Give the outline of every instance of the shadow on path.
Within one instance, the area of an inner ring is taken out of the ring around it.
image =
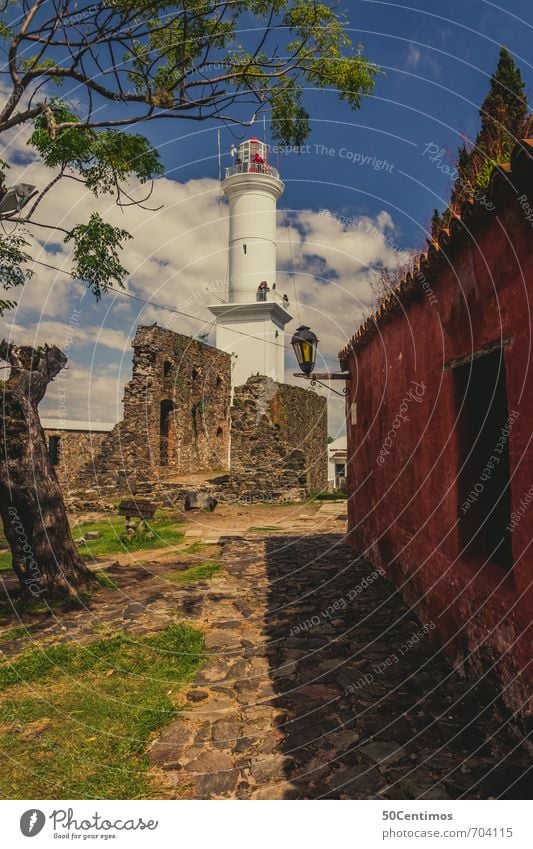
[[[391,585],[334,533],[317,536],[265,539],[268,598],[264,635],[272,685],[276,694],[270,703],[280,710],[277,721],[286,783],[283,798],[386,798],[391,799],[526,798],[528,757],[511,732],[505,712],[495,690],[483,681],[474,686],[455,673],[433,637],[434,623],[422,624]]]

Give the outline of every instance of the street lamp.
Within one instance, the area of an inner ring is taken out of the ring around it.
[[[318,339],[315,333],[309,327],[302,325],[296,331],[291,339],[291,343],[301,370],[306,377],[310,377],[314,369],[316,358]]]
[[[318,384],[325,386],[321,381],[341,380],[348,381],[352,378],[349,372],[335,373],[314,373],[317,351],[318,339],[316,335],[309,327],[302,325],[296,331],[291,339],[291,343],[299,365],[301,369],[301,373],[295,373],[294,376],[309,379],[312,386]],[[336,394],[343,396],[348,395],[348,389],[344,386],[343,393],[337,392],[330,387],[326,387]]]

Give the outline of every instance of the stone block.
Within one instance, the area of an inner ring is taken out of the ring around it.
[[[199,510],[205,510],[213,513],[219,501],[209,493],[192,491],[185,494],[184,501],[184,511]]]

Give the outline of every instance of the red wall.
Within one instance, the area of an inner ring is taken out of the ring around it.
[[[379,330],[368,342],[342,353],[352,376],[347,410],[357,403],[357,424],[347,418],[348,442],[349,541],[379,564],[418,612],[424,622],[434,622],[437,634],[453,661],[475,676],[490,670],[490,679],[499,681],[506,704],[525,716],[531,646],[533,547],[530,543],[533,518],[533,497],[513,533],[514,568],[485,564],[461,553],[457,522],[461,507],[457,486],[459,458],[453,371],[443,366],[502,338],[513,337],[504,349],[509,414],[518,412],[509,436],[513,512],[533,486],[533,453],[530,440],[533,418],[532,324],[533,286],[533,222],[528,220],[514,193],[508,193],[493,213],[482,215],[482,222],[454,253],[452,238],[447,261],[426,272],[431,288],[405,307],[405,312],[379,324]],[[396,426],[388,454],[379,455],[395,420]]]

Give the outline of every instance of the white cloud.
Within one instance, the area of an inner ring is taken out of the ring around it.
[[[124,363],[124,367],[120,369],[120,364],[113,364],[104,369],[92,367],[88,364],[69,360],[68,366],[49,387],[46,397],[40,407],[41,416],[54,419],[115,422],[122,418],[122,400],[125,382],[130,378],[130,362]]]
[[[405,65],[405,69],[415,72],[423,68],[432,72],[434,76],[438,76],[441,72],[441,66],[435,57],[430,46],[425,47],[421,45],[410,43],[408,47]]]
[[[406,67],[411,69],[415,69],[419,66],[422,56],[422,52],[419,47],[412,43],[410,43],[408,47],[406,63]]]
[[[86,345],[108,348],[114,351],[123,352],[129,349],[130,340],[124,330],[94,325],[78,326],[73,322],[77,317],[73,312],[72,316],[73,321],[62,322],[45,319],[37,323],[14,323],[9,326],[9,338],[19,344],[40,345],[47,343],[55,344],[67,353],[71,349]]]

